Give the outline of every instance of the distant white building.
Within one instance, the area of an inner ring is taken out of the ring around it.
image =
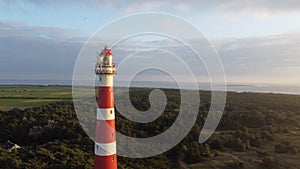
[[[7,150],[11,152],[12,151],[16,150],[21,149],[21,146],[18,145],[8,140],[4,145],[3,147]]]

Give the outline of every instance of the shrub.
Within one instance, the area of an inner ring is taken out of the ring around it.
[[[274,169],[277,168],[277,163],[275,158],[273,157],[275,156],[269,155],[265,156],[262,160],[262,164],[261,162],[262,167],[270,169]]]
[[[281,144],[276,144],[274,147],[274,152],[277,153],[281,154],[286,153],[288,153],[288,149],[289,150],[287,146],[285,144],[279,143]]]

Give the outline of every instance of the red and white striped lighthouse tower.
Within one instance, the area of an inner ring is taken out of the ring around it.
[[[100,83],[98,89],[98,103],[96,125],[95,145],[94,166],[95,169],[117,169],[116,141],[115,120],[114,100],[113,89],[113,77],[116,73],[116,68],[113,62],[113,57],[110,50],[106,45],[99,55],[99,59],[96,65],[95,73],[99,76]]]

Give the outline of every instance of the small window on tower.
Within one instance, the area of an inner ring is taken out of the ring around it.
[[[114,133],[113,134],[112,132],[111,137],[114,137]]]
[[[112,161],[114,161],[114,155],[112,158]]]
[[[114,113],[112,112],[114,111],[110,110],[110,114]]]
[[[102,77],[100,77],[99,80],[102,81]]]

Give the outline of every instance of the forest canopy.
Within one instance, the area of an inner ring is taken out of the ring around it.
[[[282,168],[293,165],[282,162],[277,158],[282,154],[289,154],[297,157],[300,148],[291,141],[283,139],[282,135],[298,131],[300,127],[299,121],[300,113],[300,96],[279,94],[247,93],[240,93],[228,92],[225,110],[217,130],[209,140],[202,144],[198,143],[198,138],[210,106],[210,91],[199,91],[201,98],[197,120],[190,132],[179,144],[170,150],[160,155],[144,159],[138,159],[118,157],[118,164],[120,169],[131,168],[182,168],[187,166],[191,168],[247,168],[251,167],[274,168]],[[28,108],[24,110],[14,109],[7,111],[0,111],[0,168],[93,168],[93,159],[94,143],[84,132],[77,119],[72,102],[66,100],[35,107]],[[117,130],[132,137],[149,137],[162,133],[171,126],[177,117],[180,106],[180,91],[173,89],[162,89],[168,100],[164,113],[156,120],[147,124],[133,122],[125,118],[116,110]],[[148,96],[152,89],[148,88],[131,88],[130,93],[130,99],[135,108],[142,111],[149,109],[150,105]],[[249,158],[232,158],[232,154],[254,152],[257,156]],[[272,152],[263,148],[269,143],[273,143]],[[7,148],[8,143],[17,144],[19,148]]]

